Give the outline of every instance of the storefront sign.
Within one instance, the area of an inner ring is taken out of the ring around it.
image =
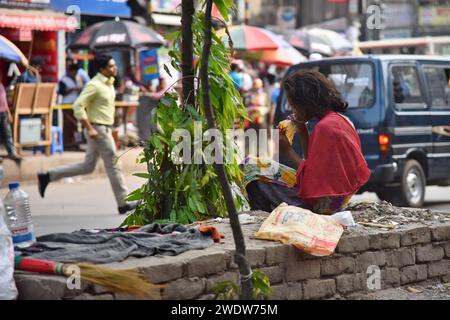
[[[81,14],[86,15],[108,16],[111,17],[131,17],[131,11],[127,4],[127,0],[51,0],[51,8],[56,11],[62,12],[66,12],[70,6],[76,6],[80,8]]]
[[[148,83],[148,82],[159,78],[160,76],[159,71],[159,67],[157,49],[154,49],[150,50],[145,50],[140,52],[140,58],[142,74],[142,78],[144,83]]]
[[[418,15],[418,20],[419,26],[450,26],[450,6],[437,6],[433,7],[429,6],[427,7],[423,7],[419,8]]]
[[[43,8],[48,8],[50,4],[50,0],[0,0],[0,7],[19,8],[40,8],[45,9]]]
[[[15,29],[9,28],[3,28],[1,29],[0,30],[0,34],[12,41],[20,41],[18,42],[31,41],[32,39],[32,34],[31,30],[27,29],[23,29],[13,28]]]
[[[386,3],[384,5],[383,14],[384,16],[383,23],[386,28],[404,28],[413,26],[415,23],[415,17],[414,8],[412,4],[394,4]]]
[[[43,62],[43,69],[41,74],[43,82],[58,82],[58,75],[57,36],[57,32],[35,32],[33,42],[32,57],[39,57]]]
[[[19,14],[15,12],[17,10],[11,10],[11,12],[7,12],[10,10],[5,10],[0,12],[0,27],[7,28],[29,29],[33,30],[50,31],[57,31],[61,30],[68,31],[73,31],[77,25],[72,22],[73,18],[55,13],[52,15],[43,14],[41,15],[36,15],[36,12],[29,12],[32,10],[19,10],[27,14]]]

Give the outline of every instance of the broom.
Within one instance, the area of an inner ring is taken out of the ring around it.
[[[81,279],[101,286],[110,290],[116,293],[123,293],[143,298],[152,298],[158,293],[154,290],[161,288],[161,285],[155,285],[148,282],[143,275],[137,272],[129,270],[117,270],[110,268],[86,263],[66,264],[52,261],[35,259],[21,256],[15,256],[15,268],[19,270],[43,273],[59,275],[68,277],[73,275],[67,268],[74,265],[80,268],[80,273]]]

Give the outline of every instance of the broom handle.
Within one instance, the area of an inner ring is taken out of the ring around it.
[[[15,256],[15,268],[20,270],[27,271],[43,273],[56,274],[63,275],[63,264],[58,262],[28,258],[29,257]]]

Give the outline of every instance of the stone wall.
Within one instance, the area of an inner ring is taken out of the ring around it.
[[[419,282],[429,279],[450,280],[450,223],[434,223],[429,225],[410,225],[401,229],[392,231],[383,231],[359,226],[346,231],[339,243],[334,255],[323,258],[318,258],[302,253],[294,247],[270,241],[255,240],[252,236],[259,228],[260,224],[243,225],[247,246],[247,254],[253,270],[260,270],[267,274],[270,279],[273,290],[270,299],[326,299],[368,290],[367,281],[369,266],[379,266],[381,273],[381,289]],[[226,280],[238,281],[237,265],[233,261],[234,245],[229,224],[222,223],[215,226],[225,235],[225,243],[216,245],[204,250],[189,251],[174,257],[152,257],[140,259],[128,259],[123,262],[109,265],[115,268],[139,270],[147,275],[153,283],[165,285],[159,291],[155,299],[214,299],[211,289],[219,282]],[[21,299],[134,299],[129,296],[107,292],[103,288],[85,284],[78,290],[68,290],[64,278],[23,273],[16,273],[16,279]]]

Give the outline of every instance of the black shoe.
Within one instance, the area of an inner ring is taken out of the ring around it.
[[[39,173],[38,176],[38,184],[39,192],[42,198],[44,198],[44,194],[47,187],[50,182],[49,173]]]
[[[132,210],[134,210],[137,206],[137,202],[130,202],[125,205],[118,207],[119,214],[124,214]]]

